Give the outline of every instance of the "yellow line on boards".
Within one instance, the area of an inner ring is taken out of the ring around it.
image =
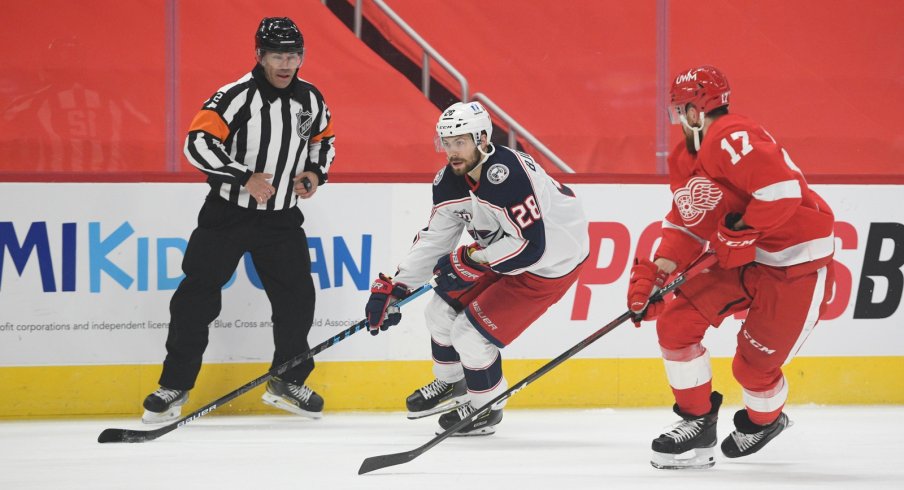
[[[103,366],[0,367],[0,418],[9,419],[90,416],[139,416],[143,398],[157,387],[160,365],[111,365]],[[670,406],[673,401],[660,359],[570,359],[511,398],[508,408],[580,408]],[[783,368],[790,387],[789,404],[815,403],[824,404],[904,404],[904,357],[800,357]],[[415,389],[432,380],[431,362],[426,361],[319,362],[308,384],[325,398],[325,411],[404,411],[404,399]],[[190,401],[182,412],[188,413],[264,374],[269,365],[262,363],[204,364]],[[713,385],[726,397],[726,404],[741,404],[740,389],[731,376],[731,359],[716,357],[713,361]],[[263,385],[216,410],[223,414],[252,413],[280,413],[260,402]],[[504,372],[510,385],[525,377],[548,360],[503,360]]]

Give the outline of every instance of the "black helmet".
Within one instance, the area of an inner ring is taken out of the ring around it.
[[[290,19],[286,17],[266,17],[261,21],[255,37],[255,49],[274,52],[304,52],[304,40],[300,31],[294,22]]]

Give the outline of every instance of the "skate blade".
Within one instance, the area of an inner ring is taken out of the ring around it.
[[[468,401],[470,395],[463,395],[458,397],[450,399],[429,410],[418,412],[408,412],[407,417],[410,420],[414,420],[434,415],[448,412],[454,409]]]
[[[714,466],[715,462],[713,448],[695,448],[680,454],[659,453],[654,451],[650,462],[653,467],[659,469],[675,470],[688,469],[705,469]]]
[[[483,427],[478,429],[466,432],[457,432],[450,435],[450,437],[463,437],[482,436],[486,436],[491,435],[495,433],[495,427]],[[440,428],[436,430],[435,435],[441,435],[446,431],[440,427]]]
[[[302,409],[297,406],[286,401],[279,397],[266,391],[262,397],[262,401],[267,405],[298,415],[312,419],[318,419],[322,418],[322,412],[313,412]]]
[[[142,423],[150,425],[156,425],[171,422],[181,417],[181,406],[176,406],[167,411],[158,413],[145,410],[142,416]]]

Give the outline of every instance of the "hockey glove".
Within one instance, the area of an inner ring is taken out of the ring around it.
[[[756,249],[755,244],[761,233],[750,228],[735,231],[731,226],[742,217],[736,213],[726,215],[725,219],[720,224],[711,242],[721,267],[727,269],[735,268],[754,261],[756,256]]]
[[[481,264],[470,258],[470,250],[477,245],[470,245],[460,247],[439,259],[433,271],[436,278],[436,292],[449,292],[467,289],[477,282],[490,267]]]
[[[658,266],[646,258],[635,258],[634,266],[631,268],[628,293],[628,307],[634,314],[632,320],[637,328],[642,320],[654,320],[663,310],[666,304],[661,299],[651,303],[649,298],[663,287],[669,274],[661,270]]]
[[[371,294],[365,308],[368,329],[372,335],[377,335],[380,331],[384,331],[400,322],[402,316],[399,308],[390,304],[393,299],[398,300],[403,299],[412,293],[404,283],[392,283],[392,278],[381,273],[371,286]]]

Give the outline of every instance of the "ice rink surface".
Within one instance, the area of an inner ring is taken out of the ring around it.
[[[507,410],[496,434],[487,437],[449,438],[412,461],[359,476],[356,472],[365,457],[412,450],[432,439],[437,418],[408,421],[403,413],[328,413],[318,422],[291,416],[206,416],[150,442],[138,444],[98,444],[95,439],[107,427],[148,429],[133,419],[102,419],[0,422],[0,490],[43,489],[274,489],[469,489],[656,489],[897,488],[904,486],[904,421],[904,406],[864,406],[848,407],[790,406],[786,411],[795,423],[758,454],[729,461],[716,449],[717,464],[709,470],[658,471],[649,465],[650,441],[677,418],[669,409]],[[735,406],[721,408],[720,439],[730,433]]]

